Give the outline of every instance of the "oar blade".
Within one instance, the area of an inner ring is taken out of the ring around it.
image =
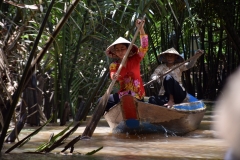
[[[106,105],[109,97],[109,94],[107,94],[107,91],[102,97],[99,102],[95,108],[94,112],[91,118],[87,124],[85,129],[82,135],[82,137],[91,137],[97,125],[105,110]]]

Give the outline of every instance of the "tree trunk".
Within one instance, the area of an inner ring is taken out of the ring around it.
[[[60,124],[61,126],[65,125],[68,120],[69,122],[69,118],[70,108],[68,101],[67,103],[66,101],[64,107],[62,117],[60,121],[61,123]]]
[[[29,124],[31,126],[39,126],[40,124],[38,108],[37,99],[37,93],[36,89],[37,83],[36,76],[37,75],[33,74],[29,84],[28,83],[28,87],[25,90],[23,94],[23,100],[25,101],[25,105],[26,105],[28,109],[28,113],[27,124]]]
[[[81,115],[84,113],[82,113],[84,109],[85,105],[85,101],[83,101],[83,97],[81,96],[78,97],[77,112],[75,113],[77,113],[74,120],[76,121],[80,121]]]
[[[6,140],[6,142],[14,142],[16,139],[18,135],[24,126],[25,122],[27,118],[27,116],[25,112],[21,117],[16,126],[10,134]]]

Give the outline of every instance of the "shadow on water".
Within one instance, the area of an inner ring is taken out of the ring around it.
[[[29,152],[33,152],[42,144],[48,141],[49,136],[53,133],[56,134],[63,130],[64,127],[60,126],[47,126],[40,132],[36,135],[26,144],[22,147],[14,150],[9,154],[4,154],[3,151],[0,160],[13,160],[11,159],[20,160],[57,160],[61,159],[68,160],[82,159],[91,160],[123,160],[127,159],[138,160],[146,160],[165,159],[178,160],[185,159],[183,160],[200,159],[223,159],[225,153],[228,145],[222,140],[215,137],[216,132],[212,130],[213,112],[211,105],[207,105],[207,111],[198,129],[184,135],[179,136],[170,131],[166,130],[163,126],[152,132],[151,127],[156,128],[156,126],[150,126],[151,133],[148,133],[148,131],[131,133],[122,133],[118,131],[112,132],[106,121],[102,118],[90,140],[81,140],[75,144],[73,154],[70,154],[68,149],[65,155],[59,153],[64,148],[65,144],[61,145],[50,153],[46,154],[26,153]],[[66,140],[66,144],[77,136],[82,134],[85,128],[85,124],[83,124]],[[20,140],[30,134],[35,128],[31,127],[23,129],[19,136]],[[103,145],[103,149],[93,155],[87,155],[85,154],[97,149]],[[4,146],[5,150],[11,147],[14,144],[5,144]]]

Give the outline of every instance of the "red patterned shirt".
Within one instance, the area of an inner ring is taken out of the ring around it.
[[[145,95],[145,92],[143,84],[140,73],[140,63],[141,61],[144,57],[148,49],[148,35],[140,35],[141,46],[140,46],[137,54],[135,54],[127,59],[126,66],[123,66],[118,77],[119,77],[117,81],[118,81],[120,86],[119,95],[120,99],[123,95],[130,94],[138,99],[142,99]],[[113,74],[117,72],[118,68],[120,65],[120,63],[114,62],[110,64],[110,76],[112,77]]]

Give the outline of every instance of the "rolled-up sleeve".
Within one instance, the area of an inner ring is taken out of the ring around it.
[[[156,80],[156,78],[159,84],[161,81],[159,78],[159,77],[162,73],[162,67],[160,64],[155,70],[151,76],[150,78],[153,80]]]

